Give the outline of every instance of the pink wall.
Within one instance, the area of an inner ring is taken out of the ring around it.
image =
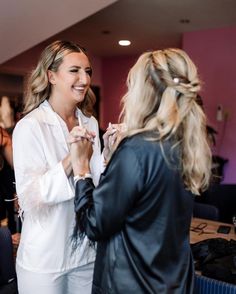
[[[229,163],[225,166],[225,183],[236,183],[236,114],[236,83],[235,79],[236,75],[236,28],[225,28],[219,29],[193,32],[185,33],[183,36],[183,49],[187,51],[198,67],[200,75],[204,83],[202,93],[205,109],[208,116],[209,124],[215,128],[218,132],[217,139],[217,144],[214,151],[217,154],[225,158],[229,159]],[[216,113],[218,105],[222,105],[225,119],[221,122],[216,121]]]
[[[209,124],[213,126],[219,133],[217,137],[217,145],[214,152],[230,160],[225,169],[226,172],[225,183],[236,183],[236,137],[234,133],[236,129],[236,115],[234,116],[236,108],[236,83],[234,79],[236,75],[236,28],[226,28],[220,29],[185,33],[183,36],[183,47],[189,54],[197,65],[204,84],[202,94],[204,101],[205,109],[209,119]],[[129,70],[136,60],[138,56],[120,57],[115,56],[107,58],[92,57],[91,61],[94,71],[93,84],[101,87],[100,123],[102,128],[106,128],[109,122],[117,122],[120,111],[120,101],[126,90],[126,79]],[[13,59],[0,66],[0,71],[13,73],[23,75],[34,66],[43,47],[37,45],[33,50],[29,50]],[[216,109],[219,104],[223,106],[224,112],[228,114],[228,118],[223,122],[216,122]],[[16,92],[15,86],[11,89]]]
[[[102,74],[103,88],[101,100],[101,117],[100,124],[103,129],[107,129],[106,128],[109,122],[116,123],[118,119],[121,108],[120,107],[121,97],[125,94],[126,90],[126,81],[129,70],[135,62],[137,58],[136,56],[132,56],[128,57],[118,57],[102,58]]]

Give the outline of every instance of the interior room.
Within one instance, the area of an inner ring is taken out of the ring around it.
[[[148,51],[159,50],[167,48],[179,48],[185,50],[196,65],[203,85],[201,91],[202,105],[207,117],[207,123],[212,152],[212,170],[214,175],[209,189],[194,199],[196,205],[193,215],[196,219],[192,226],[194,243],[213,237],[236,241],[235,231],[236,225],[236,170],[236,137],[234,133],[236,126],[236,84],[234,80],[236,73],[236,0],[207,0],[203,1],[189,0],[174,1],[174,0],[75,0],[66,1],[50,0],[44,3],[38,0],[24,1],[9,0],[1,2],[0,17],[0,37],[1,41],[0,60],[0,115],[3,110],[3,97],[7,97],[14,114],[14,122],[9,128],[11,135],[17,121],[21,118],[26,83],[30,73],[35,66],[43,49],[52,42],[58,40],[70,40],[85,48],[89,55],[93,71],[92,80],[92,88],[96,94],[95,114],[102,132],[106,130],[110,123],[118,123],[121,106],[121,99],[127,89],[126,82],[127,74],[141,53]],[[236,293],[236,278],[234,272],[234,280],[226,281],[228,285],[221,285],[217,279],[195,277],[196,288],[194,293],[215,293],[217,287],[227,286],[220,293]],[[21,222],[17,216],[17,207],[15,207],[16,233],[12,238],[15,256],[20,238]],[[219,223],[230,228],[228,234],[224,232],[217,234]],[[208,219],[206,228],[201,226],[202,222],[197,222],[198,219]],[[119,40],[128,40],[131,44],[123,46],[119,45]],[[209,283],[213,283],[211,292],[202,289]],[[7,214],[1,221],[2,227],[7,224]],[[199,234],[205,230],[216,233],[209,235]],[[195,239],[198,234],[203,237]],[[217,220],[218,226],[213,225]],[[235,228],[233,223],[235,219]]]

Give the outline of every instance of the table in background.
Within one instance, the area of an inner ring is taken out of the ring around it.
[[[215,238],[223,238],[229,240],[236,240],[236,235],[234,231],[234,226],[230,224],[204,219],[197,218],[193,218],[191,223],[190,236],[190,243],[192,244],[206,239]],[[195,281],[194,294],[236,294],[236,285],[231,284],[206,277],[202,276],[197,272],[195,275]],[[228,234],[216,233],[220,225],[230,226],[232,228]],[[191,230],[203,223],[206,223],[207,225],[200,234]]]
[[[192,244],[206,239],[215,238],[223,238],[229,240],[233,239],[236,240],[236,235],[234,231],[234,226],[228,223],[224,223],[216,221],[213,221],[205,219],[196,218],[192,218],[191,226],[190,231],[190,243]],[[227,234],[217,233],[217,231],[220,225],[230,226],[231,228],[230,232]],[[203,223],[206,223],[207,225],[202,231],[201,233],[192,231],[192,229],[196,228],[198,226]]]

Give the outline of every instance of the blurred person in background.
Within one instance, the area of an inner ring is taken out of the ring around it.
[[[1,100],[0,109],[0,126],[7,130],[9,134],[12,134],[13,129],[15,125],[14,114],[14,110],[11,106],[9,97],[5,96],[2,96]]]
[[[15,234],[16,232],[15,209],[14,205],[16,200],[15,187],[15,179],[13,167],[12,139],[8,132],[4,128],[0,127],[0,220],[7,218],[7,225],[11,232],[11,234]]]

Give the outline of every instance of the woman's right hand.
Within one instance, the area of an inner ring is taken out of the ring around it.
[[[88,173],[89,171],[89,162],[93,153],[93,146],[92,148],[94,137],[95,137],[95,133],[89,131],[83,127],[77,126],[75,127],[74,127],[70,133],[69,139],[68,141],[70,145],[70,151],[72,167],[73,167],[74,174],[81,174]]]

